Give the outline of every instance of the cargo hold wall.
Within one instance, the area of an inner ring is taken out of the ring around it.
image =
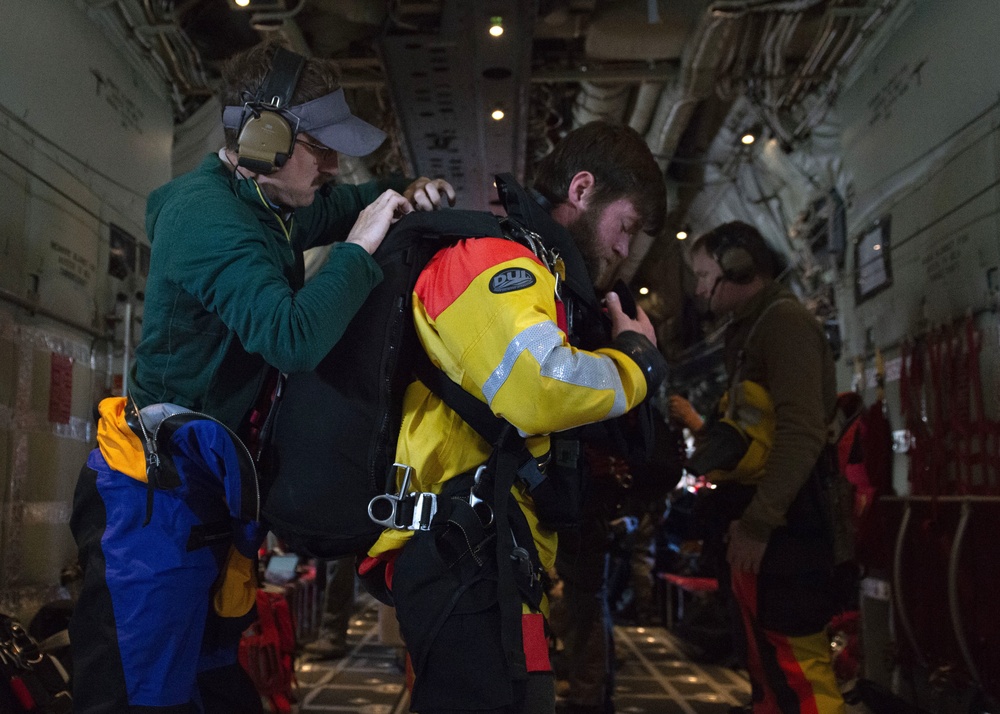
[[[93,408],[99,398],[120,389],[123,347],[128,321],[134,340],[141,328],[141,297],[149,253],[142,220],[148,191],[169,179],[173,121],[166,87],[135,72],[121,52],[89,18],[84,4],[61,0],[0,0],[5,37],[0,47],[0,237],[0,609],[27,616],[58,591],[60,570],[76,559],[68,524],[75,479],[94,441]]]

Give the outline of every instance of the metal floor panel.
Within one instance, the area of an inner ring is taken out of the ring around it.
[[[623,714],[725,714],[730,706],[745,701],[749,695],[749,686],[745,678],[724,667],[696,664],[686,658],[675,639],[662,627],[616,627],[615,634],[619,664],[616,692],[617,711]],[[367,599],[351,622],[348,639],[350,651],[347,657],[337,660],[316,660],[304,655],[299,658],[296,670],[300,686],[298,712],[302,714],[326,712],[356,712],[360,714],[401,714],[408,711],[408,696],[405,689],[402,651],[377,643],[377,610],[375,602]]]
[[[727,714],[731,706],[748,702],[750,694],[749,683],[744,675],[727,667],[693,662],[685,654],[677,639],[662,626],[632,627],[616,626],[615,636],[618,665],[615,701],[617,714]],[[402,650],[378,643],[377,607],[374,600],[365,597],[351,623],[348,638],[350,651],[347,657],[336,660],[315,660],[304,654],[298,659],[299,703],[292,711],[301,714],[318,714],[322,712],[351,712],[359,714],[403,714],[408,711],[409,698],[406,691]],[[848,714],[868,714],[862,705],[848,707]]]

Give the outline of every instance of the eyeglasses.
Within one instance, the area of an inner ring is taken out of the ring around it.
[[[314,152],[314,156],[320,161],[324,162],[336,158],[336,150],[328,148],[328,147],[310,142],[300,138],[296,138],[295,142],[305,146]]]

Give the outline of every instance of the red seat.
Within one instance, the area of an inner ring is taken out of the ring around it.
[[[714,578],[685,576],[669,573],[660,573],[659,576],[668,582],[681,589],[688,592],[714,592],[718,590],[718,580]]]
[[[718,580],[714,578],[684,576],[671,573],[657,573],[658,577],[664,582],[662,604],[663,602],[663,620],[666,627],[672,629],[676,619],[683,617],[684,603],[684,593],[710,593],[718,590]],[[676,596],[674,594],[675,588],[678,592]]]

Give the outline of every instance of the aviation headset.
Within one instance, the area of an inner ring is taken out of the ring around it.
[[[711,255],[721,268],[723,278],[737,284],[749,284],[757,273],[757,265],[745,237],[736,232],[719,235],[719,243]]]
[[[245,104],[243,116],[238,133],[238,165],[257,173],[265,174],[270,173],[283,166],[292,152],[298,128],[298,119],[284,111],[290,103],[301,73],[305,65],[305,58],[284,48],[278,48],[272,60],[271,68],[253,98]],[[288,118],[294,119],[294,127]]]

